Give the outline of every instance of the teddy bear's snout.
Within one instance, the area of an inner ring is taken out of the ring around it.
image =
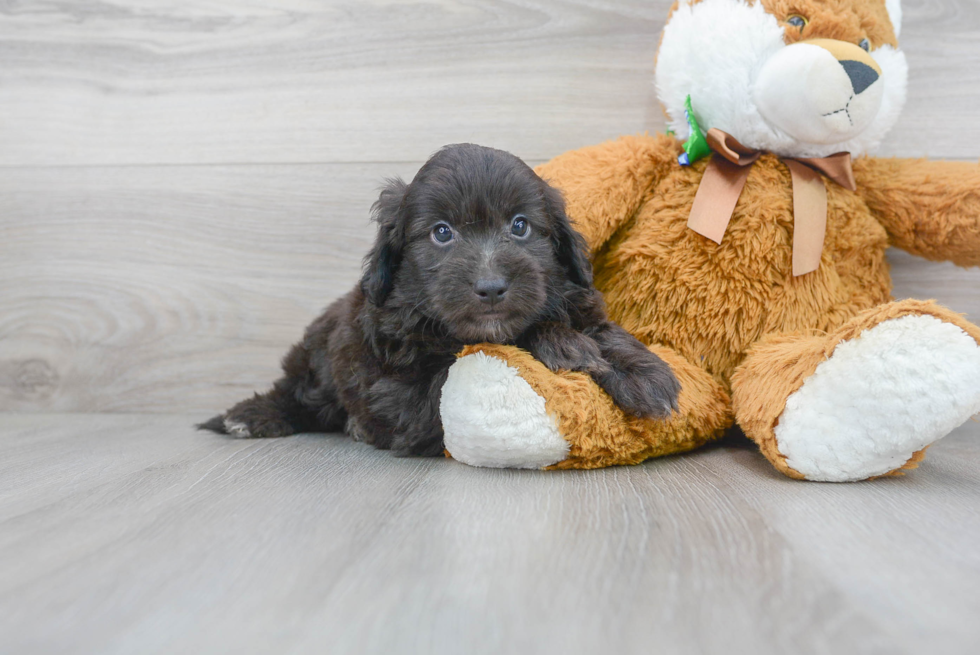
[[[762,66],[753,90],[754,99],[763,117],[772,125],[800,141],[817,144],[831,144],[845,141],[863,132],[873,121],[880,109],[883,93],[882,70],[870,54],[854,44],[828,39],[814,39],[786,46]]]
[[[855,94],[861,94],[869,87],[878,80],[880,76],[878,71],[863,62],[851,60],[846,60],[838,62],[844,69],[851,81],[852,88]]]

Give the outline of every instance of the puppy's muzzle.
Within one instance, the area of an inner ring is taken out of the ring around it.
[[[473,286],[474,292],[479,299],[479,301],[492,307],[503,300],[509,287],[508,281],[502,277],[489,277],[478,279]]]

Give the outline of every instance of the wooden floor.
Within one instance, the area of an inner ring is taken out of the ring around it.
[[[507,149],[533,163],[619,135],[664,128],[651,77],[658,35],[671,0],[122,0],[0,1],[0,653],[541,653],[979,653],[980,631],[980,424],[970,423],[933,448],[921,468],[905,478],[850,485],[801,484],[777,476],[753,449],[736,444],[629,468],[561,473],[480,470],[446,460],[398,460],[336,436],[310,435],[276,441],[235,441],[193,431],[190,426],[271,382],[283,353],[320,309],[353,285],[373,233],[367,214],[384,176],[411,176],[429,154],[447,142],[471,141]],[[910,87],[907,109],[881,149],[883,155],[977,160],[980,155],[980,5],[974,0],[903,0]],[[896,297],[933,298],[980,321],[980,272],[891,252]]]
[[[975,653],[980,633],[980,424],[969,424],[933,448],[921,468],[906,478],[844,485],[793,482],[776,473],[754,449],[729,446],[627,468],[557,473],[476,469],[445,459],[399,459],[336,435],[305,435],[277,440],[239,440],[191,431],[192,415],[6,415],[0,433],[0,653],[282,653],[286,652],[377,653]]]

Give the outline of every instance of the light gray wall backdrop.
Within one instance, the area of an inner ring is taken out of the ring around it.
[[[651,84],[655,49],[670,0],[497,1],[493,0],[358,0],[319,2],[308,0],[178,2],[174,0],[31,0],[0,3],[0,411],[211,413],[274,380],[280,357],[318,310],[352,286],[373,233],[367,214],[383,176],[411,176],[428,155],[444,143],[468,141],[504,148],[536,164],[564,151],[629,133],[660,130],[664,122]],[[882,154],[976,160],[980,154],[980,4],[973,0],[905,0],[903,42],[911,67],[909,105]],[[980,274],[892,253],[898,296],[932,297],[980,319]]]

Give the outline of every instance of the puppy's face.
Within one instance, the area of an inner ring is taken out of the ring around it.
[[[469,144],[445,147],[424,165],[409,186],[395,180],[384,191],[375,208],[380,238],[369,256],[362,286],[370,301],[378,305],[404,306],[440,323],[453,336],[465,342],[503,342],[512,340],[532,324],[561,310],[562,294],[568,285],[591,286],[591,270],[581,237],[570,228],[560,195],[515,156],[499,151]]]

